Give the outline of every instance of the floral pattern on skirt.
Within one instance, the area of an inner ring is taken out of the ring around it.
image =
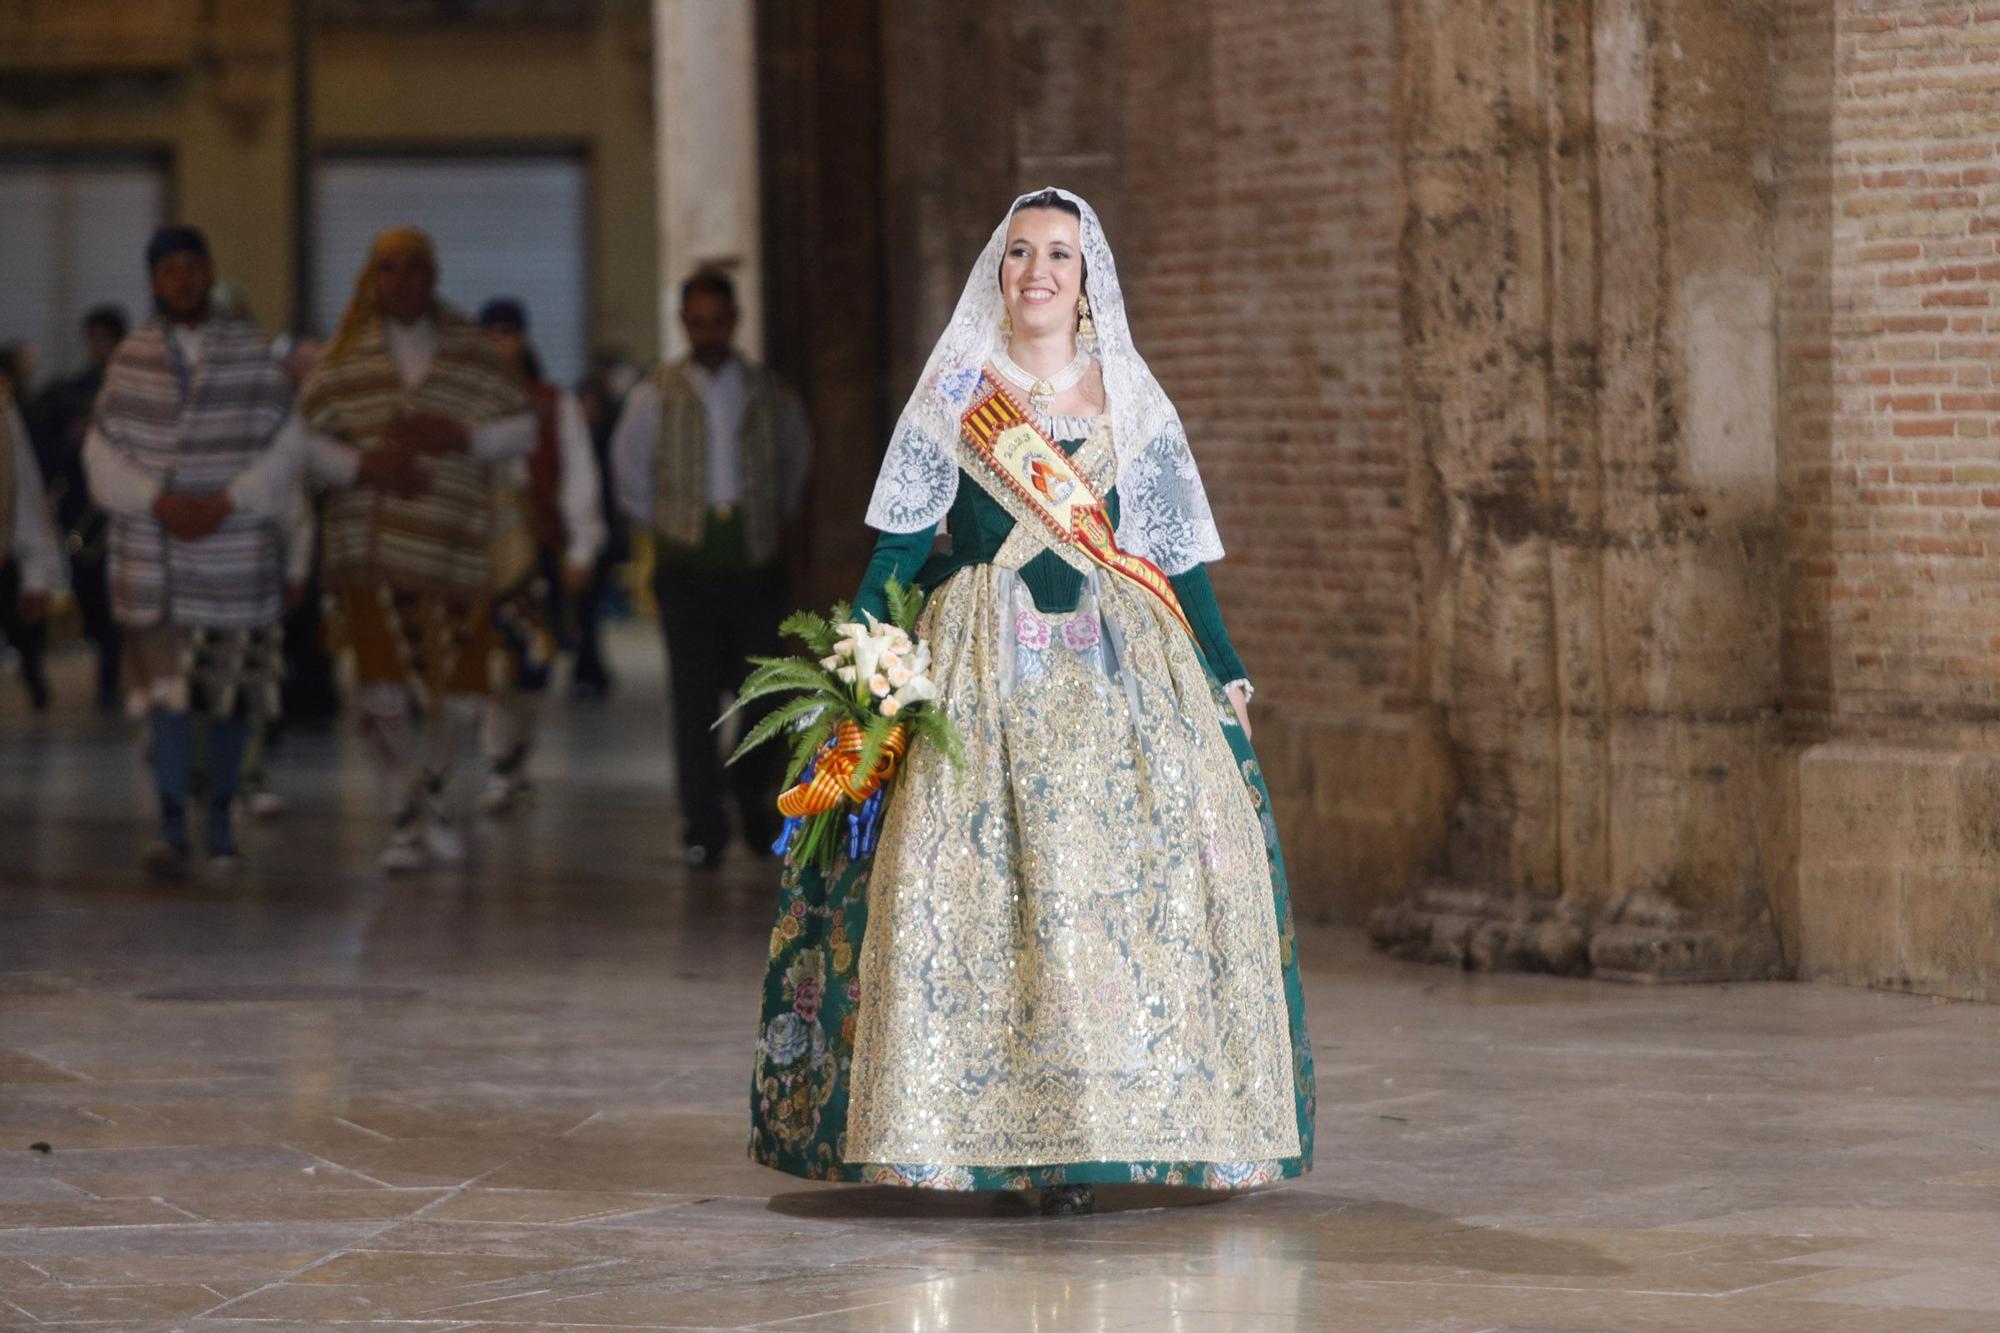
[[[1292,1101],[1299,1147],[1297,1155],[1249,1161],[1103,1160],[991,1164],[853,1161],[847,1156],[847,1129],[861,995],[859,953],[866,933],[871,860],[840,864],[829,876],[809,868],[786,867],[770,949],[752,1092],[751,1158],[765,1165],[807,1178],[952,1190],[1023,1189],[1082,1183],[1156,1183],[1235,1191],[1302,1174],[1310,1166],[1315,1102],[1312,1058],[1306,1032],[1287,880],[1261,768],[1213,674],[1206,681],[1221,736],[1225,737],[1261,828],[1289,1036]],[[1072,650],[1091,647],[1083,630],[1071,630]],[[1044,626],[1008,626],[1041,642]]]

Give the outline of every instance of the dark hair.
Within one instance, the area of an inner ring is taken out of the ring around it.
[[[146,251],[146,261],[149,272],[168,256],[181,253],[194,254],[205,260],[210,260],[210,252],[205,235],[199,228],[180,224],[167,224],[156,228],[149,241]]]
[[[478,322],[483,328],[504,327],[524,335],[528,328],[528,316],[524,305],[518,298],[501,297],[488,300],[479,311]]]
[[[705,267],[696,271],[683,282],[681,288],[681,303],[683,308],[695,293],[705,293],[720,298],[733,309],[736,305],[735,287],[731,279],[719,269]]]
[[[1025,197],[1014,208],[1013,213],[1037,209],[1051,209],[1064,212],[1081,221],[1081,211],[1077,204],[1054,189],[1047,189]]]
[[[129,331],[129,321],[123,307],[113,304],[104,304],[92,308],[85,315],[83,325],[86,333],[100,329],[105,330],[111,334],[114,341],[121,341]]]
[[[1024,211],[1044,209],[1049,209],[1066,213],[1079,222],[1079,230],[1082,219],[1081,210],[1075,202],[1052,188],[1023,197],[1010,214],[1010,218]],[[1088,261],[1079,254],[1081,266],[1079,289],[1087,296],[1088,292]],[[996,282],[1001,282],[1000,273],[996,271]]]

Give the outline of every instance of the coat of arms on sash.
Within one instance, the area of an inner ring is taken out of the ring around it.
[[[1101,497],[1074,464],[1021,409],[990,374],[985,374],[960,424],[967,451],[979,466],[973,476],[1018,518],[1022,509],[1038,521],[1056,541],[1082,550],[1096,565],[1159,598],[1183,627],[1193,634],[1168,576],[1149,561],[1119,549]]]

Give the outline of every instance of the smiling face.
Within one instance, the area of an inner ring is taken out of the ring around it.
[[[1059,209],[1036,208],[1019,211],[1011,220],[1000,272],[1001,291],[1017,337],[1032,339],[1075,330],[1078,305],[1084,282],[1079,219]]]

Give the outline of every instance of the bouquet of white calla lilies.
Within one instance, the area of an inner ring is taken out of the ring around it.
[[[779,809],[786,815],[785,831],[774,848],[796,862],[829,870],[842,845],[837,826],[845,820],[847,853],[852,860],[872,852],[886,793],[907,747],[920,740],[940,746],[954,765],[962,763],[960,738],[940,708],[929,645],[913,637],[924,596],[891,580],[886,589],[890,619],[885,623],[866,613],[857,621],[847,606],[837,606],[830,618],[801,611],[786,620],[780,630],[805,642],[813,657],[751,659],[756,669],[739,690],[736,707],[776,694],[795,694],[751,727],[732,759],[786,732],[792,735],[792,759]]]

